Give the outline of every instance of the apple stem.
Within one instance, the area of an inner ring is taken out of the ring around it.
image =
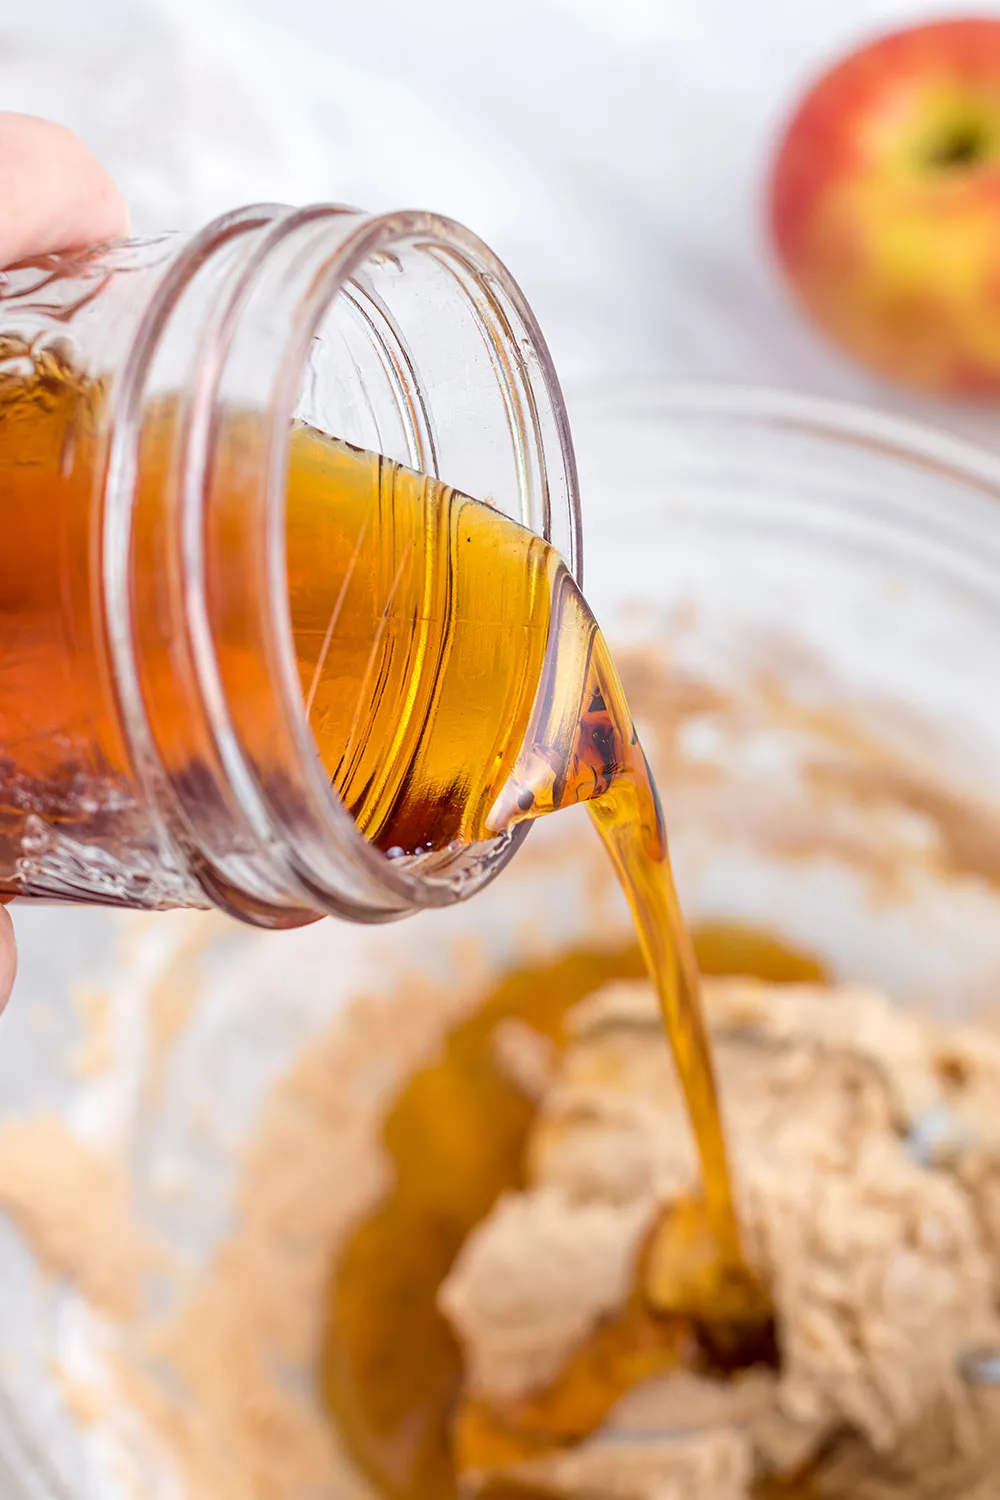
[[[973,166],[985,159],[988,153],[989,141],[987,133],[980,122],[968,121],[954,126],[935,143],[928,152],[929,163],[942,168],[965,167]]]

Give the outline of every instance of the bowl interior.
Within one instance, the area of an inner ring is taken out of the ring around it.
[[[882,419],[788,397],[643,389],[578,397],[574,412],[587,531],[585,588],[618,654],[663,795],[682,897],[691,917],[749,921],[818,954],[836,975],[883,985],[897,1000],[959,1017],[991,1009],[1000,973],[1000,480],[989,457]],[[580,809],[536,830],[512,867],[471,904],[376,932],[329,923],[278,936],[239,929],[205,913],[159,917],[25,910],[19,916],[24,976],[0,1052],[5,1104],[36,1132],[55,1116],[106,1168],[126,1251],[140,1257],[137,1306],[125,1310],[39,1243],[38,1185],[18,1186],[8,1121],[0,1122],[0,1199],[10,1212],[0,1231],[9,1421],[0,1421],[0,1462],[13,1496],[173,1494],[178,1462],[213,1451],[212,1428],[240,1406],[231,1392],[205,1396],[202,1417],[166,1436],[149,1383],[164,1377],[163,1331],[186,1319],[221,1345],[231,1336],[249,1360],[231,1379],[264,1378],[296,1441],[327,1463],[324,1495],[356,1493],[308,1391],[323,1320],[322,1295],[333,1243],[381,1181],[376,1131],[383,1104],[495,975],[524,957],[628,939],[624,910]],[[265,1269],[271,1294],[299,1310],[293,1325],[264,1316],[265,1297],[211,1301],[226,1278],[237,1288],[249,1262]],[[288,1185],[285,1199],[263,1212],[254,1184],[266,1170]],[[44,1185],[50,1157],[27,1135],[36,1180]]]

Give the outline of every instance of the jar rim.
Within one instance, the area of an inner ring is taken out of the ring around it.
[[[343,205],[323,203],[298,207],[258,203],[225,214],[179,245],[145,307],[117,379],[118,404],[111,426],[108,457],[109,497],[103,520],[105,592],[114,675],[134,761],[160,823],[213,903],[263,925],[294,925],[328,912],[375,923],[465,898],[500,872],[527,829],[405,869],[366,842],[321,770],[301,693],[288,606],[285,523],[289,443],[316,334],[343,294],[387,316],[391,348],[375,342],[377,378],[391,377],[382,397],[396,446],[408,447],[407,402],[433,414],[450,455],[456,433],[459,465],[480,440],[474,391],[492,402],[485,479],[497,462],[508,513],[559,546],[577,578],[583,567],[576,461],[563,397],[547,346],[523,294],[500,260],[473,232],[444,217],[414,210],[373,216]],[[201,837],[193,790],[162,763],[145,713],[134,650],[130,563],[138,444],[161,347],[186,370],[176,411],[175,494],[169,529],[175,576],[167,609],[191,682],[182,690],[213,778],[213,797],[232,820],[230,832]],[[221,410],[244,411],[258,418],[251,471],[243,470],[241,527],[257,541],[239,546],[233,589],[225,586],[225,609],[266,664],[274,720],[231,699],[214,640],[220,562],[214,448]],[[454,383],[436,340],[441,308],[451,303],[453,279],[464,367]],[[200,285],[213,291],[192,339],[179,309]],[[334,342],[349,389],[368,395],[352,349]],[[284,782],[270,774],[261,755],[280,742]],[[409,258],[431,276],[390,284]],[[461,399],[437,409],[429,396],[454,385]],[[348,406],[346,431],[334,420],[322,426],[343,439],[352,439]],[[406,329],[419,356],[411,361]],[[438,448],[429,422],[430,454]]]

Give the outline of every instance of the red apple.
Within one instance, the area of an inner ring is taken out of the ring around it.
[[[871,367],[902,381],[936,391],[1000,394],[1000,19],[967,19],[928,24],[887,36],[848,57],[821,78],[800,104],[784,134],[773,170],[770,207],[773,238],[783,265],[802,303],[832,338]]]

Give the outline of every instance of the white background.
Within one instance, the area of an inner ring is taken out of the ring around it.
[[[566,382],[641,373],[791,385],[929,413],[939,423],[992,438],[992,416],[913,402],[863,375],[824,345],[791,308],[769,258],[762,218],[766,172],[776,133],[798,93],[826,64],[881,29],[969,9],[946,0],[929,9],[905,0],[455,0],[61,0],[15,5],[0,6],[0,106],[54,116],[76,129],[113,170],[130,201],[136,231],[194,227],[239,201],[338,199],[370,208],[425,207],[449,213],[475,228],[507,262],[530,296]]]
[[[1000,446],[1000,423],[991,412],[916,400],[868,377],[823,343],[793,309],[770,258],[763,219],[764,186],[777,132],[797,97],[819,70],[881,29],[964,10],[948,0],[929,10],[906,0],[491,0],[35,0],[0,0],[0,106],[54,117],[74,128],[109,165],[130,201],[134,230],[191,229],[240,202],[341,200],[373,209],[427,207],[452,215],[478,231],[508,264],[530,297],[572,398],[573,385],[637,374],[759,382],[842,396],[913,412]],[[106,929],[97,913],[20,909],[21,995],[45,994]]]

